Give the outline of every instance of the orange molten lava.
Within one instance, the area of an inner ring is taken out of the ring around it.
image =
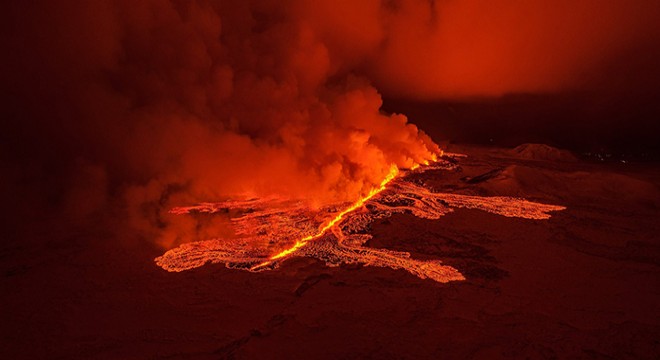
[[[408,171],[400,172],[396,166],[392,166],[386,178],[366,195],[337,213],[336,206],[331,206],[314,211],[302,202],[276,198],[226,201],[219,203],[205,203],[195,206],[176,208],[170,211],[176,214],[225,212],[232,209],[240,215],[231,219],[238,237],[233,239],[213,239],[183,244],[154,259],[164,270],[178,272],[199,267],[207,263],[225,263],[227,267],[257,272],[277,268],[282,261],[292,256],[304,256],[318,259],[331,266],[347,263],[402,269],[423,279],[429,278],[438,282],[464,280],[463,275],[456,269],[437,260],[414,260],[409,253],[368,247],[365,243],[372,237],[368,232],[371,223],[398,213],[405,213],[427,219],[437,219],[457,208],[475,209],[504,216],[535,220],[550,219],[549,212],[563,210],[562,206],[540,204],[517,198],[505,197],[484,197],[451,193],[437,193],[419,184],[419,178],[424,172],[434,169],[445,170],[455,168],[452,162],[440,160],[431,164],[415,165]],[[284,250],[275,250],[288,243],[293,245]]]

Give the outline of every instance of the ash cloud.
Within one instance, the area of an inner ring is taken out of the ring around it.
[[[354,199],[382,180],[393,162],[402,168],[431,158],[440,149],[403,115],[382,113],[380,90],[389,95],[417,98],[492,95],[521,91],[549,91],[579,85],[591,68],[650,36],[655,3],[639,1],[526,2],[450,1],[189,1],[65,0],[5,3],[2,21],[4,118],[9,119],[2,136],[3,185],[6,198],[14,203],[17,215],[47,212],[76,223],[100,214],[128,214],[127,223],[168,246],[183,239],[194,240],[232,233],[225,223],[172,223],[165,211],[174,206],[236,197],[278,195],[308,199],[315,205]]]
[[[57,2],[22,2],[8,5],[3,41],[9,55],[3,70],[12,129],[5,136],[5,168],[11,177],[9,189],[24,183],[25,193],[34,194],[35,202],[25,206],[25,213],[43,207],[40,202],[48,203],[51,214],[60,214],[70,222],[83,221],[96,213],[127,213],[129,224],[168,245],[187,234],[188,240],[227,233],[226,224],[170,223],[166,211],[173,206],[229,198],[273,195],[306,199],[314,206],[330,202],[353,200],[380,182],[394,163],[402,168],[430,159],[440,149],[402,115],[380,113],[381,96],[366,78],[348,72],[338,76],[336,69],[344,67],[340,58],[330,58],[328,47],[308,25],[279,2],[207,1],[69,1]],[[23,195],[6,194],[25,204]]]

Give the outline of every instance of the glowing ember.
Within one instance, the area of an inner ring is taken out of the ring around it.
[[[441,282],[464,280],[463,275],[453,267],[444,265],[438,260],[424,261],[412,259],[409,253],[370,248],[363,245],[372,237],[366,231],[374,220],[385,218],[397,213],[409,213],[421,218],[437,219],[457,208],[477,209],[505,216],[539,220],[550,218],[549,212],[563,210],[562,206],[547,205],[509,197],[483,197],[432,192],[428,189],[409,180],[407,174],[414,172],[421,172],[451,165],[442,161],[429,166],[415,166],[410,170],[400,172],[394,165],[380,186],[353,204],[332,206],[313,211],[301,202],[278,199],[256,199],[245,201],[230,201],[219,203],[206,203],[195,206],[171,209],[173,214],[204,213],[213,213],[225,210],[234,210],[242,214],[232,220],[239,239],[215,239],[184,244],[155,259],[156,263],[167,271],[183,271],[201,266],[208,262],[215,263],[224,263],[231,268],[237,268],[256,272],[275,268],[283,261],[293,256],[305,256],[320,259],[330,266],[337,266],[342,263],[360,263],[365,265],[403,269],[423,279],[428,278]]]

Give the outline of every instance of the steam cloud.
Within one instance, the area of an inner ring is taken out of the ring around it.
[[[587,68],[648,36],[657,6],[651,1],[459,1],[262,1],[69,0],[54,2],[15,2],[6,6],[2,43],[8,55],[2,68],[10,129],[2,137],[6,188],[21,186],[37,200],[47,199],[57,210],[77,219],[108,211],[128,212],[133,227],[157,234],[168,247],[185,233],[190,241],[231,233],[222,224],[170,223],[165,212],[172,206],[239,196],[282,196],[310,199],[316,206],[330,201],[353,200],[380,182],[393,163],[403,168],[429,159],[440,149],[402,115],[380,113],[381,97],[372,83],[389,94],[423,98],[446,96],[496,95],[516,91],[550,91],[578,84]]]

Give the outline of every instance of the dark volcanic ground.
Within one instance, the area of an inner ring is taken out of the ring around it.
[[[479,359],[516,358],[657,359],[660,355],[660,169],[656,164],[584,163],[540,146],[518,151],[453,147],[449,151],[467,153],[458,170],[427,172],[418,179],[438,191],[478,195],[509,195],[568,207],[544,221],[508,218],[475,210],[460,209],[437,220],[426,220],[399,214],[375,224],[369,246],[406,251],[418,258],[439,259],[461,271],[468,280],[443,284],[417,278],[403,270],[353,266],[330,268],[314,259],[297,258],[286,261],[280,269],[256,274],[212,265],[180,273],[168,273],[157,267],[152,260],[164,252],[141,239],[113,239],[110,230],[72,230],[67,224],[43,226],[49,219],[36,219],[28,234],[21,233],[17,241],[6,241],[0,251],[1,305],[3,310],[1,358],[189,359],[318,358],[338,359],[377,358],[456,358]]]

